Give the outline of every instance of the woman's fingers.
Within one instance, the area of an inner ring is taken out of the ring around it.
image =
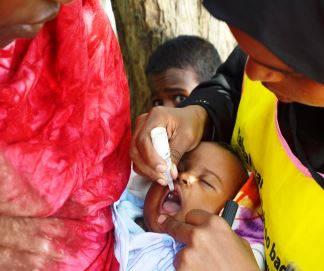
[[[167,217],[163,225],[166,232],[179,241],[186,244],[190,244],[191,242],[194,229],[194,226],[191,225],[181,221],[179,221],[172,217]]]
[[[186,215],[185,219],[186,223],[197,226],[201,225],[208,222],[208,220],[212,217],[214,217],[214,215],[206,211],[199,209],[192,209],[194,210],[190,210]]]
[[[236,270],[247,271],[258,271],[259,269],[249,245],[235,234],[224,219],[216,215],[200,210],[192,210],[186,215],[185,222],[178,221],[172,217],[159,217],[158,221],[164,226],[165,231],[171,235],[177,240],[186,244],[186,245],[181,251],[177,253],[174,263],[177,271],[203,270],[232,271]]]
[[[155,151],[150,137],[150,133],[153,128],[160,127],[165,127],[168,134],[172,162],[177,165],[184,153],[192,149],[198,145],[204,132],[204,128],[207,118],[207,113],[201,106],[189,106],[185,108],[177,108],[155,107],[149,113],[141,115],[137,120],[131,146],[130,155],[134,163],[134,167],[138,173],[153,180],[157,180],[163,178],[162,174],[165,169],[165,163],[161,157]],[[178,175],[174,168],[172,170],[172,177],[174,178]]]
[[[146,177],[153,181],[162,180],[166,180],[164,173],[166,169],[166,165],[163,159],[154,151],[151,140],[150,135],[150,127],[148,123],[147,124],[149,115],[146,113],[138,117],[136,121],[136,128],[134,132],[130,150],[130,158],[134,161],[133,168],[138,174]]]
[[[205,232],[200,229],[214,226],[210,224],[219,222],[217,221],[223,219],[217,216],[202,210],[192,210],[187,213],[185,218],[185,222],[179,221],[173,217],[169,216],[161,215],[160,220],[159,220],[161,224],[161,221],[166,232],[175,238],[175,239],[188,245],[190,245],[200,240],[201,241],[203,237],[202,234]],[[225,223],[225,221],[221,221],[218,223]],[[161,218],[162,216],[166,217],[163,219]]]

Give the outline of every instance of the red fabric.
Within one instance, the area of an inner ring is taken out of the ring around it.
[[[118,270],[118,264],[113,255],[113,228],[109,206],[118,199],[128,180],[130,165],[128,154],[130,139],[129,91],[118,44],[107,18],[97,0],[76,0],[62,8],[58,17],[54,21],[47,23],[34,40],[18,40],[0,51],[0,217],[13,217],[17,221],[26,218],[26,231],[20,231],[22,236],[31,242],[11,241],[0,237],[0,247],[9,246],[36,254],[40,251],[55,255],[41,266],[40,270]],[[32,223],[34,230],[28,230]]]

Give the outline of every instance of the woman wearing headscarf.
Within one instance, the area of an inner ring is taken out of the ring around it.
[[[54,1],[50,0],[0,0],[0,85],[0,270],[118,270],[119,266],[113,255],[113,226],[109,206],[118,199],[128,180],[130,163],[128,153],[130,137],[129,99],[127,82],[117,41],[99,1],[95,0]]]
[[[249,169],[254,172],[261,199],[265,227],[264,242],[267,270],[324,270],[322,255],[324,249],[322,208],[324,204],[324,130],[321,124],[324,117],[324,37],[323,32],[324,0],[306,1],[286,1],[276,0],[268,1],[250,0],[246,1],[230,0],[226,1],[204,0],[205,7],[216,17],[227,22],[239,45],[211,81],[201,84],[178,109],[154,108],[150,113],[139,118],[132,143],[131,154],[137,171],[161,183],[165,182],[164,172],[166,167],[156,154],[149,139],[150,130],[157,126],[165,126],[168,132],[173,162],[176,164],[184,153],[194,148],[202,138],[220,141],[229,141],[239,148],[241,155]],[[231,230],[221,217],[198,211],[193,211],[187,215],[185,224],[170,217],[160,215],[158,222],[164,225],[167,232],[187,244],[186,248],[178,254],[175,263],[177,270],[258,270],[249,246]],[[173,175],[175,179],[178,173],[173,168]]]

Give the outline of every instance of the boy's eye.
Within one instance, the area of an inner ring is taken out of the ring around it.
[[[183,101],[187,98],[187,96],[181,95],[177,95],[175,96],[174,97],[174,101],[177,105],[178,104]]]
[[[159,99],[156,99],[152,100],[152,106],[163,106],[163,101]]]

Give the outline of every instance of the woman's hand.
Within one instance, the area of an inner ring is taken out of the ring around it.
[[[201,210],[191,210],[186,216],[186,222],[180,222],[171,217],[159,216],[160,225],[162,222],[166,232],[173,236],[177,240],[186,244],[185,248],[177,253],[174,263],[177,271],[184,271],[195,270],[208,271],[212,270],[223,271],[259,271],[258,266],[248,242],[242,239],[238,236],[232,230],[224,219],[216,215],[211,214]]]
[[[154,107],[149,113],[141,115],[137,118],[136,127],[133,137],[130,153],[132,159],[134,163],[134,170],[139,174],[162,184],[166,184],[164,173],[166,169],[165,163],[154,150],[150,136],[150,131],[156,127],[165,127],[168,134],[172,161],[176,166],[184,153],[191,150],[197,146],[202,138],[207,121],[207,112],[200,106],[195,105],[182,108]],[[173,178],[176,178],[177,173],[175,167],[173,167]]]

